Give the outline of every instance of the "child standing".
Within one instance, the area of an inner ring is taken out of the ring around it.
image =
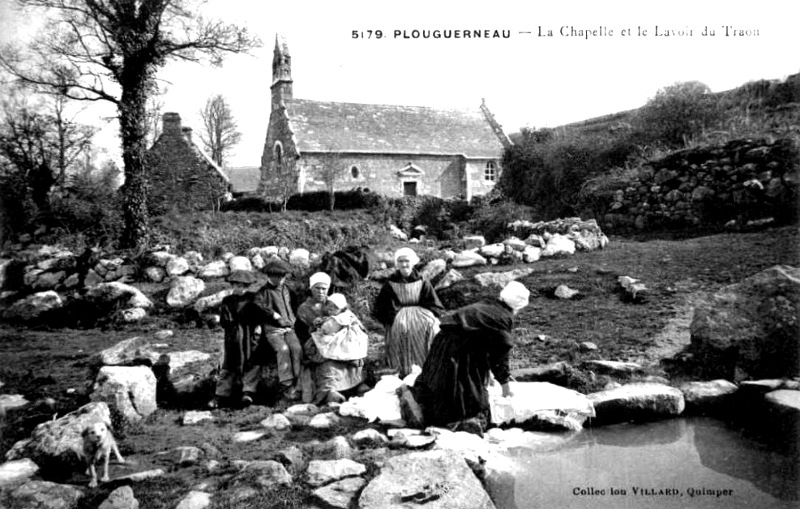
[[[299,383],[301,371],[302,348],[296,335],[294,329],[297,306],[296,294],[285,284],[292,267],[278,258],[267,263],[263,270],[267,276],[267,281],[255,294],[254,303],[258,311],[258,320],[261,325],[262,334],[276,354],[278,375],[283,395],[287,400],[296,400],[299,396]],[[245,394],[244,398],[249,398],[252,404],[252,395]]]

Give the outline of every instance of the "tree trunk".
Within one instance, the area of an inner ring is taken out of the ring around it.
[[[146,149],[147,120],[146,113],[146,87],[148,79],[148,72],[146,68],[139,67],[126,69],[121,79],[122,93],[118,108],[122,143],[125,180],[122,188],[124,228],[120,243],[122,248],[139,248],[147,242],[149,231],[149,223],[147,201],[147,192],[148,176],[144,160]]]

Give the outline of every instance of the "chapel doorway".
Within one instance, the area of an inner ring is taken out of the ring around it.
[[[407,196],[417,196],[417,182],[404,182],[403,185],[404,195]]]

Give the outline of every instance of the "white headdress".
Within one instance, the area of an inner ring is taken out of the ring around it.
[[[326,273],[322,272],[317,272],[310,277],[309,282],[309,288],[313,288],[316,284],[323,283],[330,286],[331,282],[331,278]]]
[[[398,249],[395,253],[394,256],[395,265],[397,265],[397,262],[400,257],[404,257],[408,258],[410,262],[412,267],[416,265],[420,260],[418,256],[414,250],[407,247]]]
[[[344,295],[340,293],[336,293],[329,295],[327,300],[337,306],[340,310],[346,308],[348,304]]]

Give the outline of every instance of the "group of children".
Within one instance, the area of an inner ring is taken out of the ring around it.
[[[266,283],[253,291],[248,288],[257,280],[252,274],[239,272],[230,275],[229,280],[234,286],[234,294],[223,299],[221,320],[225,333],[222,361],[214,397],[209,406],[213,408],[236,405],[235,397],[241,385],[240,406],[248,406],[254,403],[265,365],[276,364],[281,396],[287,400],[295,401],[303,397],[304,401],[341,399],[339,394],[327,394],[335,388],[329,388],[320,398],[320,390],[307,387],[314,384],[317,373],[329,361],[362,363],[367,354],[368,340],[363,326],[357,316],[349,309],[345,296],[339,293],[327,295],[331,279],[321,272],[312,277],[312,295],[309,299],[315,312],[298,314],[299,304],[295,294],[285,282],[292,268],[285,262],[277,259],[267,264],[263,270],[267,277]],[[324,292],[316,295],[313,288],[324,286]]]

